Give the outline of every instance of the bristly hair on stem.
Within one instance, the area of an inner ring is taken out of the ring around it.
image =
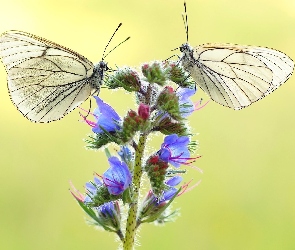
[[[153,223],[157,225],[173,221],[179,214],[179,210],[171,211],[171,204],[179,196],[185,193],[191,181],[178,187],[188,171],[184,167],[197,168],[191,165],[200,157],[191,155],[197,148],[197,143],[191,140],[192,135],[187,123],[187,117],[193,114],[196,109],[195,104],[189,99],[195,94],[196,90],[190,78],[181,66],[171,61],[162,62],[157,61],[143,64],[140,72],[129,67],[119,68],[108,77],[107,85],[109,89],[121,88],[128,92],[135,93],[137,109],[129,109],[124,116],[120,116],[113,108],[99,97],[95,97],[97,108],[88,116],[93,116],[94,122],[82,115],[84,122],[91,127],[93,134],[86,140],[88,148],[95,149],[105,148],[106,153],[110,166],[103,174],[96,174],[93,181],[86,182],[86,196],[71,191],[80,206],[96,224],[107,231],[115,233],[122,242],[124,250],[133,250],[137,229],[144,223]],[[154,152],[147,152],[146,147],[150,134],[156,134],[155,132],[161,133],[164,137],[161,147]],[[142,190],[142,175],[147,177],[150,189],[145,198],[141,200],[139,194]],[[106,147],[114,143],[122,149],[117,153],[119,157],[113,155]],[[126,217],[126,230],[121,229],[121,219]],[[123,210],[127,210],[127,214],[123,216]]]

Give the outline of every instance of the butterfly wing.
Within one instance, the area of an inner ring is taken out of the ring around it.
[[[17,31],[9,31],[2,34],[0,38],[0,55],[7,71],[8,79],[8,88],[12,102],[25,117],[34,122],[49,122],[60,119],[87,99],[95,90],[89,82],[89,79],[93,72],[94,66],[89,60],[73,51],[48,40],[33,35],[25,32]]]
[[[294,67],[293,61],[286,55],[279,51],[262,47],[244,46],[229,44],[205,44],[194,48],[193,55],[197,63],[190,69],[191,75],[197,83],[213,100],[222,105],[235,109],[240,109],[246,107],[255,102],[261,99],[282,85],[292,74]]]

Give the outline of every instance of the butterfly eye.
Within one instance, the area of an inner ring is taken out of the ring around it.
[[[102,60],[99,65],[99,66],[101,69],[105,69],[106,65]]]
[[[101,61],[99,66],[100,68],[101,69],[105,71],[109,70],[109,67],[106,65],[108,64],[103,61]]]

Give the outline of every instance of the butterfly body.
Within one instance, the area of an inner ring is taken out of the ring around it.
[[[3,33],[0,37],[0,55],[7,71],[8,79],[8,88],[12,102],[23,115],[30,120],[36,122],[49,122],[60,119],[70,112],[86,100],[91,95],[96,92],[99,92],[105,73],[108,69],[107,65],[103,60],[94,66],[88,59],[72,50],[40,37],[21,31],[10,31]]]
[[[294,69],[294,63],[288,56],[281,52],[276,50],[262,47],[236,45],[234,44],[204,44],[193,48],[187,43],[181,45],[180,50],[182,53],[180,60],[184,69],[188,72],[200,88],[209,95],[212,100],[224,106],[238,110],[248,106],[269,94],[283,84],[291,75]]]
[[[99,93],[100,87],[103,83],[103,80],[105,76],[105,71],[106,73],[109,69],[107,65],[108,64],[103,61],[100,61],[99,63],[94,66],[93,72],[90,78],[88,78],[89,81],[91,86],[92,86],[95,91]]]

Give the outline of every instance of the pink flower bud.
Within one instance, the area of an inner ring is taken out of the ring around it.
[[[150,114],[150,106],[142,103],[139,105],[138,112],[139,115],[142,119],[147,120],[149,118]]]

